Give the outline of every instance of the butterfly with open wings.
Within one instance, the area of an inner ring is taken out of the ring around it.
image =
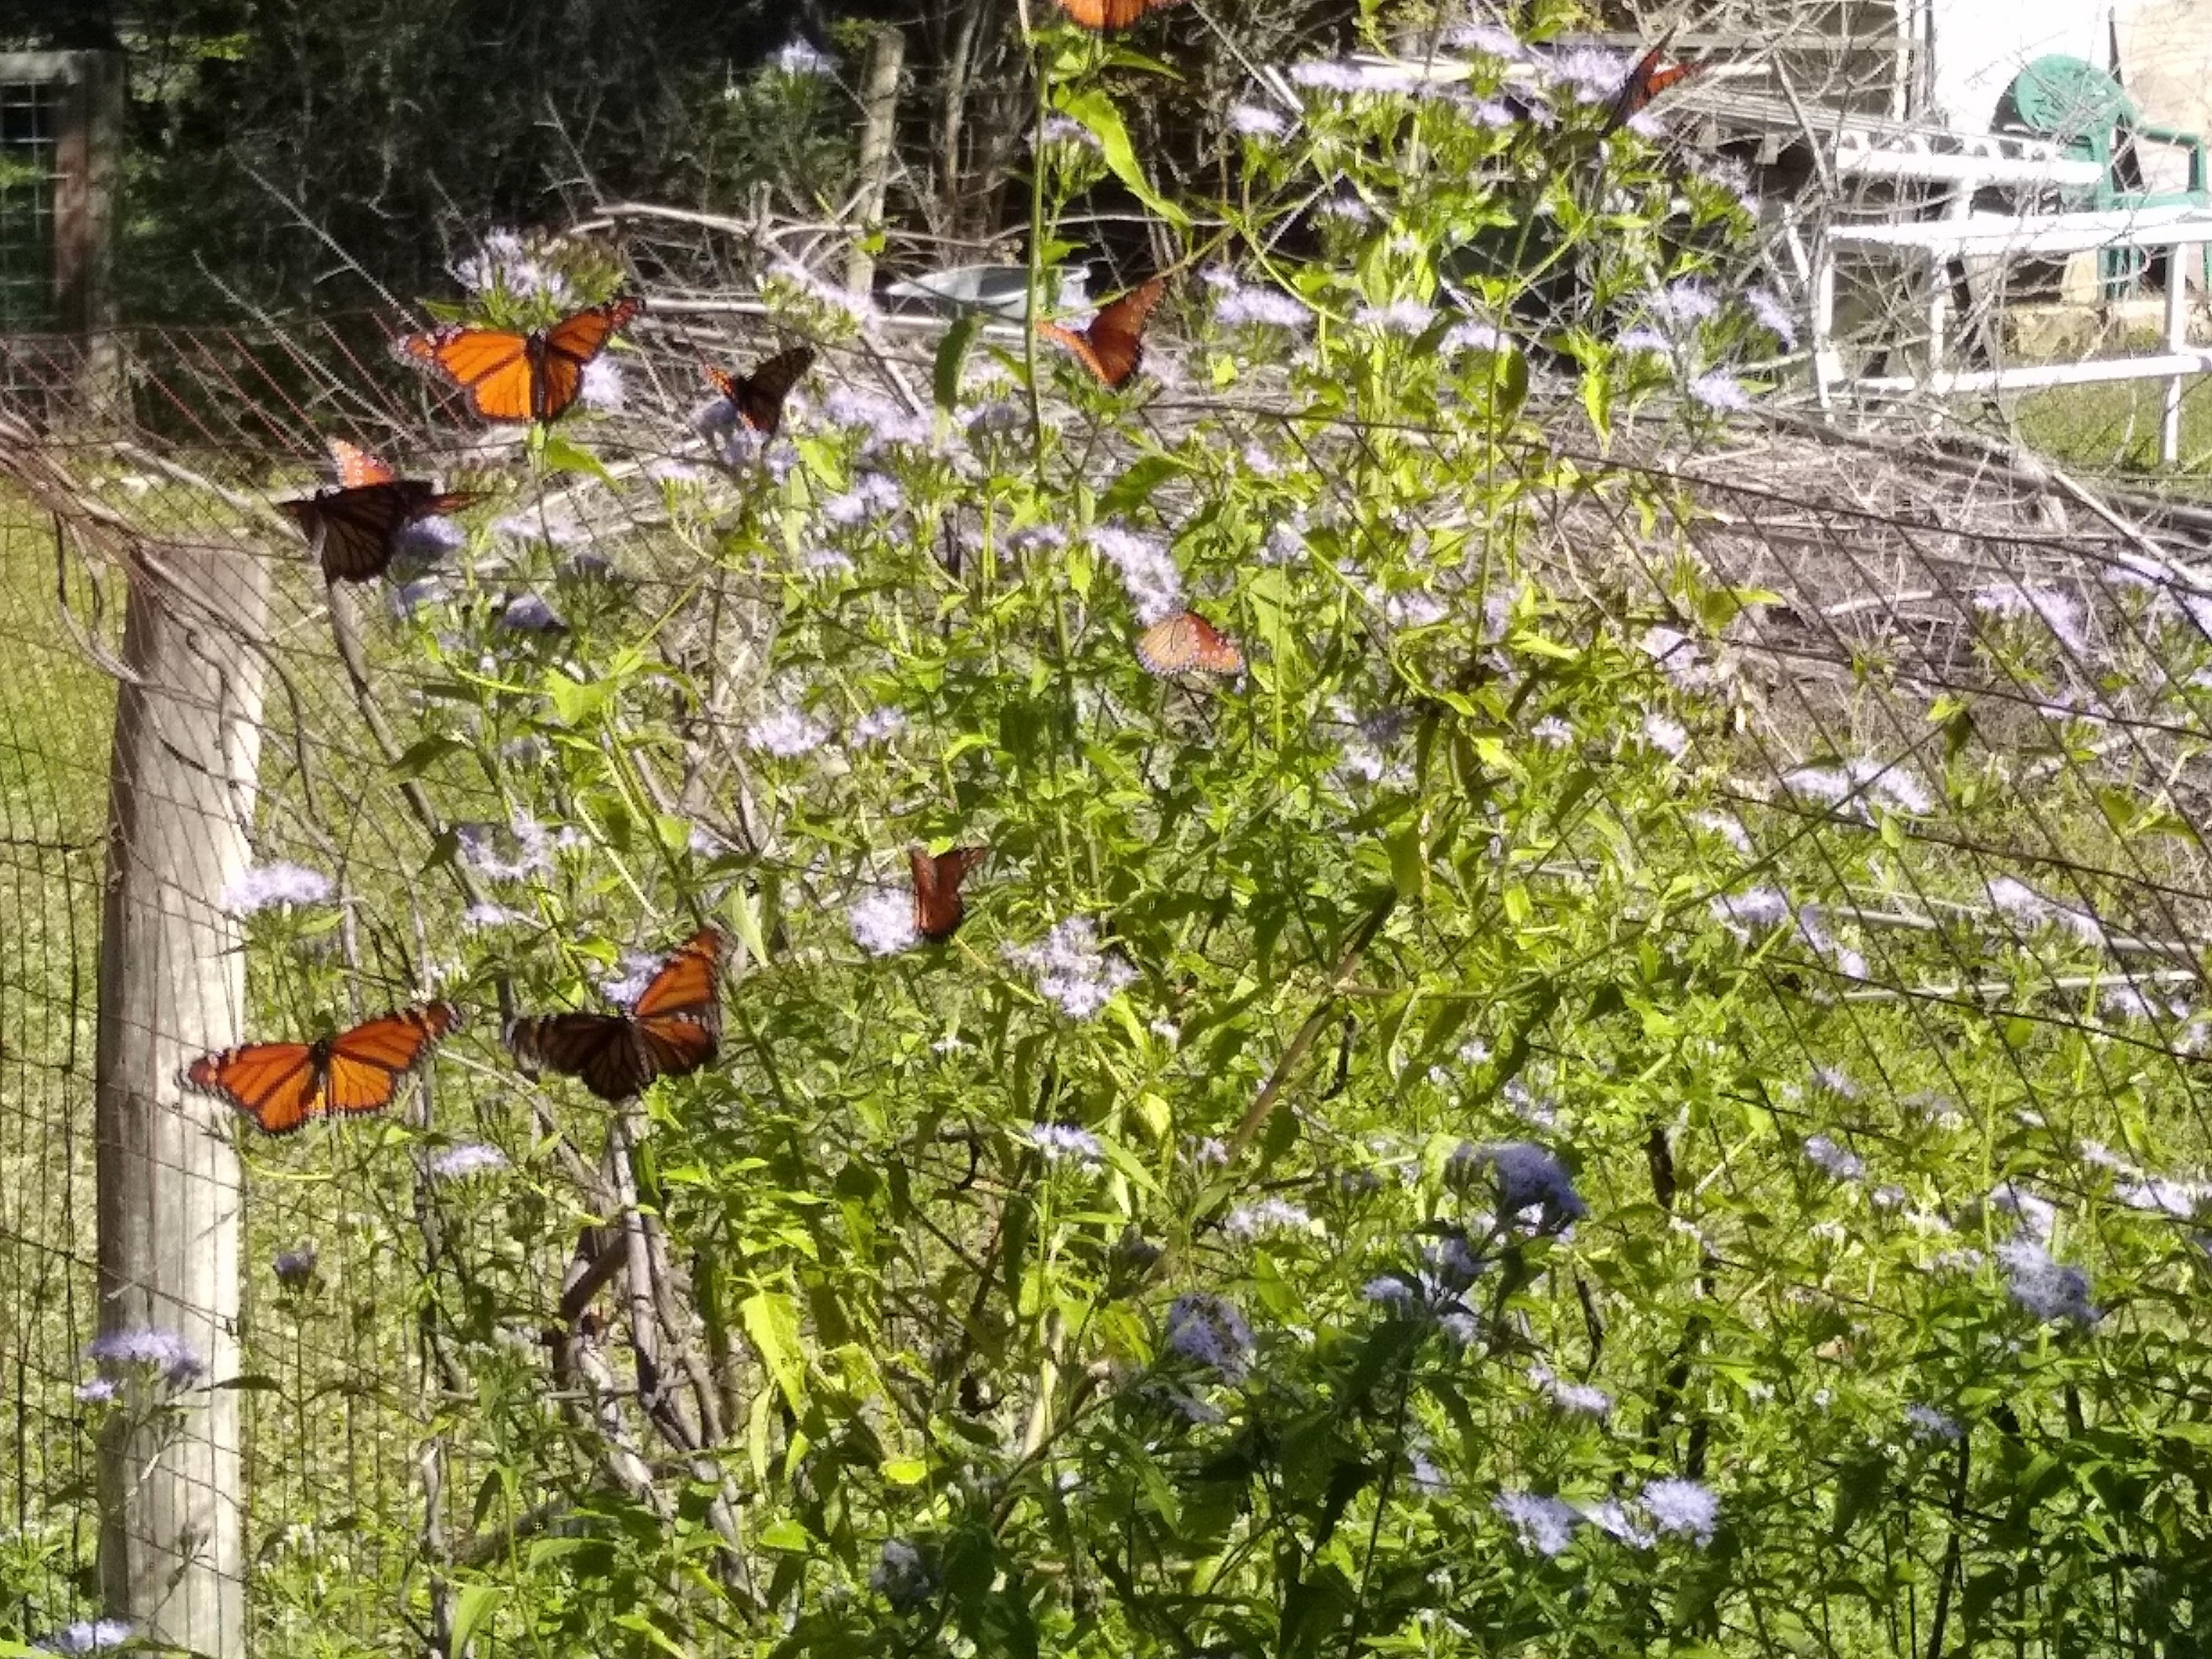
[[[744,425],[763,438],[773,438],[779,429],[787,394],[816,360],[814,351],[804,346],[788,349],[761,362],[749,375],[734,375],[709,365],[705,371],[708,380],[730,404]]]
[[[534,1078],[542,1069],[578,1078],[594,1096],[614,1102],[635,1097],[658,1078],[686,1075],[710,1063],[718,1051],[721,1022],[718,971],[728,942],[719,929],[710,926],[696,933],[671,953],[625,1014],[575,1012],[515,1018],[506,1027],[505,1042],[523,1071]]]
[[[183,1082],[191,1088],[224,1098],[268,1134],[288,1134],[320,1116],[375,1113],[391,1107],[404,1080],[427,1060],[439,1042],[462,1024],[460,1012],[441,1000],[404,1008],[313,1042],[282,1042],[245,1045],[198,1058],[184,1071]]]
[[[569,410],[580,393],[586,371],[617,332],[644,309],[642,300],[623,295],[603,304],[579,311],[544,329],[530,331],[453,325],[402,338],[398,348],[403,356],[432,368],[464,391],[475,413],[494,422],[550,422]]]
[[[1086,327],[1079,331],[1048,322],[1039,323],[1038,331],[1044,337],[1066,349],[1094,378],[1109,389],[1119,390],[1133,378],[1142,361],[1142,332],[1146,320],[1165,292],[1166,277],[1156,276],[1098,310]]]
[[[481,497],[472,492],[441,492],[426,480],[405,478],[376,456],[341,439],[328,441],[338,487],[277,502],[276,507],[295,520],[317,553],[325,580],[367,581],[384,574],[395,556],[402,533],[418,520],[461,510]]]
[[[1071,21],[1083,27],[1095,31],[1121,30],[1132,27],[1149,15],[1179,3],[1182,0],[1059,0],[1062,9]]]

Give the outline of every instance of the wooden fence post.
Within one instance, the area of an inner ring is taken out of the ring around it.
[[[263,678],[259,647],[267,601],[267,568],[233,547],[146,547],[131,576],[121,657],[125,671],[115,720],[99,982],[96,1093],[100,1326],[103,1337],[150,1329],[179,1336],[204,1366],[193,1386],[167,1395],[158,1381],[128,1381],[101,1444],[100,1577],[106,1610],[161,1644],[222,1659],[244,1652],[244,1510],[238,1393],[222,1385],[237,1376],[241,1183],[228,1111],[220,1103],[179,1089],[179,1071],[193,1055],[236,1042],[244,1006],[245,963],[240,933],[219,901],[252,856],[246,835],[257,775]]]
[[[122,356],[115,333],[118,319],[113,270],[115,182],[122,143],[125,95],[125,63],[121,53],[102,52],[59,53],[67,68],[66,88],[55,145],[53,292],[55,313],[62,327],[80,336],[82,355],[75,392],[79,409],[112,411],[123,389]]]
[[[864,125],[858,161],[860,193],[856,213],[861,235],[848,256],[845,284],[848,290],[864,295],[872,289],[875,261],[865,241],[880,228],[895,145],[898,84],[903,62],[904,33],[896,25],[878,26],[870,36],[863,76],[862,101]]]

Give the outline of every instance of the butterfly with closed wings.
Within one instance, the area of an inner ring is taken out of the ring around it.
[[[481,418],[495,422],[550,422],[569,410],[582,390],[585,373],[615,334],[644,309],[642,300],[623,295],[605,303],[579,311],[542,330],[529,331],[453,325],[402,338],[398,348],[403,356],[434,369],[465,392],[471,408]]]
[[[592,1093],[607,1101],[634,1097],[658,1078],[686,1075],[711,1062],[718,1050],[721,1021],[718,971],[728,942],[720,930],[709,925],[672,951],[626,1014],[579,1012],[520,1018],[508,1022],[504,1041],[524,1073],[535,1077],[544,1069],[579,1079]]]
[[[1601,137],[1616,131],[1651,104],[1660,94],[1703,71],[1708,66],[1701,62],[1661,67],[1667,43],[1663,41],[1645,52],[1631,70],[1609,106],[1607,118],[1601,132]]]
[[[1156,276],[1100,309],[1085,328],[1079,331],[1048,322],[1038,324],[1039,333],[1067,349],[1095,379],[1109,389],[1119,390],[1133,378],[1142,361],[1142,332],[1146,320],[1165,292],[1166,278]]]
[[[914,888],[914,921],[916,931],[927,940],[935,944],[950,939],[962,924],[966,908],[958,888],[964,877],[988,857],[988,848],[979,846],[957,847],[934,856],[919,845],[908,849]]]
[[[402,532],[418,520],[459,511],[481,498],[472,492],[441,492],[428,481],[405,478],[376,456],[343,440],[329,440],[337,488],[277,502],[277,508],[294,520],[317,553],[325,580],[367,581],[384,574],[395,556]]]
[[[1140,665],[1151,673],[1164,677],[1197,672],[1231,678],[1244,672],[1245,659],[1235,642],[1196,612],[1186,610],[1152,625],[1139,637],[1134,648]]]
[[[708,365],[706,377],[732,407],[744,425],[763,438],[773,438],[779,429],[787,394],[816,360],[814,351],[804,346],[789,349],[763,362],[748,375],[734,375]]]
[[[202,1056],[187,1066],[181,1079],[189,1087],[227,1100],[265,1133],[289,1134],[319,1116],[375,1113],[391,1107],[404,1079],[426,1061],[438,1043],[462,1024],[459,1011],[441,1001],[406,1007],[313,1042],[284,1042],[249,1044]]]
[[[1060,7],[1073,22],[1095,32],[1129,28],[1149,15],[1179,3],[1182,0],[1060,0]]]

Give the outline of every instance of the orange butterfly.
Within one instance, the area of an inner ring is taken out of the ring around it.
[[[816,360],[811,349],[799,347],[786,350],[760,363],[750,375],[734,376],[710,365],[705,369],[708,380],[734,408],[744,425],[764,437],[773,437],[778,432],[787,394]]]
[[[404,478],[380,459],[343,440],[332,439],[327,444],[335,465],[338,488],[277,502],[277,508],[294,520],[318,552],[325,580],[367,580],[384,574],[393,556],[400,532],[418,519],[459,510],[480,498],[476,493],[440,493],[427,481]]]
[[[968,872],[985,860],[990,849],[983,846],[957,847],[941,854],[931,855],[924,848],[914,847],[908,849],[914,887],[914,919],[915,928],[924,939],[935,943],[950,939],[960,926],[966,912],[958,885]]]
[[[612,1102],[635,1096],[658,1077],[687,1075],[713,1060],[717,1052],[722,1020],[717,975],[727,941],[718,928],[704,927],[672,951],[626,1014],[574,1012],[510,1020],[504,1035],[507,1044],[525,1073],[534,1077],[541,1068],[578,1078],[596,1096]]]
[[[1659,66],[1665,48],[1664,42],[1650,49],[1633,67],[1611,106],[1601,137],[1611,134],[1649,106],[1657,95],[1707,68],[1705,63],[1679,64],[1662,69]]]
[[[1097,380],[1110,389],[1120,389],[1133,376],[1142,359],[1141,334],[1146,319],[1165,292],[1166,277],[1157,276],[1099,310],[1085,330],[1076,331],[1048,322],[1037,325],[1041,334],[1068,349]]]
[[[1079,26],[1092,30],[1118,30],[1131,27],[1151,13],[1179,3],[1179,0],[1059,0],[1068,18]]]
[[[1169,676],[1194,672],[1228,677],[1243,672],[1246,660],[1236,643],[1194,611],[1184,611],[1146,629],[1136,642],[1135,653],[1141,665],[1154,675]]]
[[[569,410],[581,390],[585,369],[602,351],[613,334],[644,310],[642,300],[624,295],[572,314],[545,329],[530,332],[454,325],[402,338],[398,348],[403,355],[433,368],[465,391],[477,415],[493,422],[551,422]]]
[[[185,1071],[183,1081],[193,1088],[227,1099],[265,1133],[286,1135],[320,1115],[380,1112],[392,1105],[402,1080],[426,1060],[437,1044],[463,1023],[458,1009],[441,1001],[406,1007],[313,1043],[270,1042],[246,1045],[199,1057]]]

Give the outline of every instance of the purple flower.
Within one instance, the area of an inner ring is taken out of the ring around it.
[[[1841,1182],[1857,1182],[1865,1176],[1864,1159],[1838,1146],[1826,1135],[1816,1134],[1808,1138],[1800,1148],[1805,1158],[1832,1179]]]
[[[1603,1419],[1609,1416],[1615,1403],[1607,1393],[1591,1385],[1569,1382],[1556,1376],[1547,1366],[1539,1364],[1530,1367],[1529,1378],[1564,1412]]]
[[[1370,70],[1357,64],[1331,61],[1308,60],[1291,65],[1287,74],[1293,85],[1348,95],[1370,90],[1391,89],[1386,83],[1390,77],[1380,71]]]
[[[79,1402],[88,1404],[100,1404],[112,1401],[118,1392],[118,1386],[112,1378],[94,1377],[77,1385],[74,1391],[75,1397]]]
[[[500,927],[531,925],[532,919],[526,915],[499,903],[487,901],[470,904],[462,914],[463,925],[470,931],[480,931]]]
[[[1079,1126],[1064,1122],[1042,1122],[1032,1125],[1028,1133],[1030,1139],[1046,1162],[1053,1164],[1069,1159],[1084,1164],[1097,1164],[1103,1157],[1103,1146],[1096,1134]]]
[[[1810,1078],[1814,1087],[1844,1101],[1856,1101],[1861,1092],[1858,1085],[1839,1067],[1824,1065],[1814,1066]]]
[[[1510,61],[1527,61],[1531,55],[1527,46],[1508,29],[1488,21],[1474,21],[1455,25],[1445,35],[1446,43],[1455,48],[1482,52]]]
[[[1095,1017],[1117,992],[1136,981],[1136,970],[1118,957],[1109,954],[1098,945],[1096,922],[1090,917],[1074,917],[1057,924],[1042,943],[1026,947],[1006,946],[1006,957],[1031,973],[1042,994],[1059,1005],[1070,1019],[1086,1020]]]
[[[334,887],[330,878],[315,871],[296,864],[281,860],[242,870],[228,883],[218,902],[221,909],[237,916],[250,915],[273,906],[319,903],[331,899]]]
[[[1696,278],[1681,278],[1644,297],[1644,310],[1654,321],[1674,334],[1680,332],[1717,315],[1720,301],[1708,284]]]
[[[1354,325],[1408,336],[1419,335],[1433,323],[1436,313],[1431,307],[1410,298],[1401,298],[1381,307],[1364,305],[1356,310],[1352,319]]]
[[[1963,1437],[1964,1429],[1958,1420],[1930,1406],[1913,1401],[1905,1407],[1904,1413],[1909,1431],[1915,1439],[1939,1439],[1955,1442]]]
[[[529,632],[553,632],[565,629],[565,623],[547,600],[534,592],[517,596],[507,602],[498,617],[496,625],[506,629]]]
[[[880,395],[842,384],[833,388],[823,404],[823,414],[827,422],[857,432],[861,438],[860,453],[866,458],[893,446],[927,447],[934,434],[928,419],[911,414],[902,406]]]
[[[2039,620],[2063,646],[2077,653],[2087,653],[2090,647],[2081,629],[2083,612],[2079,601],[2065,591],[2048,586],[2030,586],[2013,580],[1976,590],[1969,596],[1976,610],[1997,617],[2033,617]]]
[[[1716,1533],[1719,1510],[1718,1499],[1709,1489],[1691,1480],[1667,1477],[1647,1483],[1638,1499],[1660,1534],[1689,1536],[1700,1547],[1711,1544]]]
[[[914,921],[914,902],[909,896],[894,891],[877,891],[854,903],[848,911],[848,925],[854,941],[871,956],[882,957],[895,954],[915,945],[920,937]]]
[[[1357,194],[1346,190],[1324,198],[1315,206],[1313,212],[1316,217],[1331,219],[1347,224],[1362,226],[1373,222],[1373,212]]]
[[[1711,914],[1742,938],[1747,939],[1752,931],[1781,926],[1790,921],[1795,912],[1785,894],[1772,887],[1758,887],[1741,893],[1718,895],[1708,902]]]
[[[392,540],[395,557],[428,563],[457,550],[465,544],[465,532],[453,518],[441,514],[428,514],[411,520],[400,528]]]
[[[1462,1145],[1452,1157],[1453,1168],[1464,1171],[1487,1166],[1496,1180],[1499,1212],[1509,1217],[1519,1217],[1532,1208],[1541,1210],[1541,1226],[1553,1231],[1587,1213],[1587,1207],[1575,1190],[1566,1169],[1551,1152],[1532,1142],[1515,1140],[1477,1146]]]
[[[1577,102],[1587,104],[1610,104],[1618,94],[1632,66],[1628,58],[1620,53],[1596,46],[1579,45],[1553,53],[1539,60],[1550,75],[1571,88]]]
[[[78,1620],[29,1644],[56,1654],[81,1655],[118,1647],[131,1639],[136,1627],[125,1621],[105,1618],[96,1620]]]
[[[271,1263],[272,1270],[280,1285],[288,1289],[297,1289],[307,1284],[315,1275],[319,1258],[316,1248],[311,1242],[278,1254]]]
[[[2033,1237],[2047,1245],[2055,1232],[2057,1216],[2056,1206],[2049,1200],[2021,1187],[2015,1182],[2005,1181],[1992,1188],[1986,1201],[1991,1208],[2015,1217],[2017,1237]]]
[[[852,574],[856,568],[852,558],[840,550],[825,547],[811,547],[803,552],[800,558],[801,569],[808,577],[819,581],[835,580]]]
[[[1722,371],[1711,371],[1695,377],[1686,388],[1692,399],[1705,407],[1718,412],[1745,412],[1754,407],[1751,394],[1735,376]]]
[[[849,741],[855,745],[865,747],[893,740],[903,732],[908,723],[904,711],[894,707],[882,706],[869,710],[853,723],[848,733]]]
[[[1549,1558],[1557,1557],[1570,1547],[1574,1528],[1582,1518],[1570,1504],[1555,1495],[1542,1495],[1523,1491],[1503,1491],[1493,1500],[1493,1509],[1514,1528],[1522,1547]]]
[[[1798,338],[1796,320],[1778,295],[1765,287],[1755,287],[1747,290],[1743,296],[1745,305],[1759,324],[1777,337],[1785,349],[1794,349]]]
[[[1442,349],[1448,354],[1471,351],[1498,353],[1512,349],[1511,342],[1492,324],[1476,319],[1468,319],[1454,325],[1443,336],[1441,343]]]
[[[856,293],[829,282],[789,258],[780,258],[769,267],[769,276],[792,288],[815,304],[840,313],[857,323],[866,324],[875,315],[872,301],[866,295]],[[872,395],[852,391],[848,395],[855,398],[865,398]]]
[[[478,1175],[499,1172],[509,1167],[507,1156],[496,1147],[476,1142],[460,1142],[434,1153],[428,1161],[428,1171],[435,1180],[450,1181],[467,1179]]]
[[[158,1370],[172,1387],[181,1388],[188,1385],[206,1371],[205,1363],[186,1340],[176,1333],[149,1326],[103,1333],[87,1346],[86,1356],[95,1362],[110,1364],[139,1366]]]
[[[1641,732],[1647,743],[1674,758],[1680,759],[1685,753],[1688,745],[1688,732],[1682,724],[1660,711],[1654,710],[1645,713]]]
[[[578,392],[579,400],[586,407],[603,412],[619,412],[625,407],[625,394],[622,368],[615,360],[603,355],[593,359],[583,370]]]
[[[1281,1232],[1309,1232],[1319,1230],[1312,1215],[1302,1206],[1272,1194],[1254,1203],[1235,1206],[1223,1221],[1224,1231],[1232,1238],[1249,1241],[1267,1234]]]
[[[2010,1295],[2027,1312],[2047,1323],[2068,1319],[2084,1325],[2095,1322],[2102,1315],[2089,1301],[2090,1279],[2082,1268],[2055,1261],[2044,1244],[2031,1237],[2020,1237],[1996,1247],[1994,1254],[2007,1271]]]
[[[1284,137],[1291,131],[1291,124],[1283,115],[1261,106],[1239,102],[1231,106],[1224,118],[1230,130],[1245,137]]]
[[[520,235],[510,230],[496,229],[485,235],[477,252],[453,266],[453,274],[464,288],[478,295],[498,292],[519,298],[541,297],[562,304],[571,297],[568,279],[532,255]]]
[[[1194,1141],[1187,1149],[1186,1158],[1194,1169],[1225,1168],[1229,1161],[1229,1152],[1226,1142],[1218,1137],[1206,1137]]]
[[[802,37],[795,36],[766,59],[768,65],[781,74],[797,76],[831,76],[836,72],[835,61]]]
[[[1291,330],[1303,330],[1311,320],[1306,307],[1289,295],[1273,289],[1238,286],[1224,290],[1215,302],[1213,319],[1224,327],[1268,326]]]
[[[1440,1496],[1449,1489],[1449,1480],[1443,1471],[1425,1449],[1416,1447],[1410,1449],[1408,1455],[1408,1478],[1410,1485],[1417,1495],[1426,1497]]]
[[[749,724],[744,735],[748,748],[783,758],[794,758],[817,750],[830,735],[826,727],[798,708],[787,703]]]
[[[1046,119],[1042,132],[1042,141],[1048,144],[1056,143],[1073,144],[1097,152],[1103,150],[1100,140],[1086,125],[1064,116],[1055,115]]]
[[[1191,1293],[1177,1297],[1168,1312],[1165,1328],[1166,1344],[1171,1350],[1215,1370],[1227,1382],[1238,1382],[1248,1374],[1255,1345],[1252,1331],[1240,1311],[1224,1297],[1204,1293]]]
[[[1140,621],[1149,627],[1178,614],[1185,607],[1181,574],[1166,544],[1157,538],[1113,526],[1095,526],[1087,536],[1092,548],[1114,566]]]
[[[1655,330],[1648,326],[1640,325],[1625,331],[1616,340],[1616,349],[1626,353],[1647,352],[1665,355],[1672,354],[1672,343]]]

